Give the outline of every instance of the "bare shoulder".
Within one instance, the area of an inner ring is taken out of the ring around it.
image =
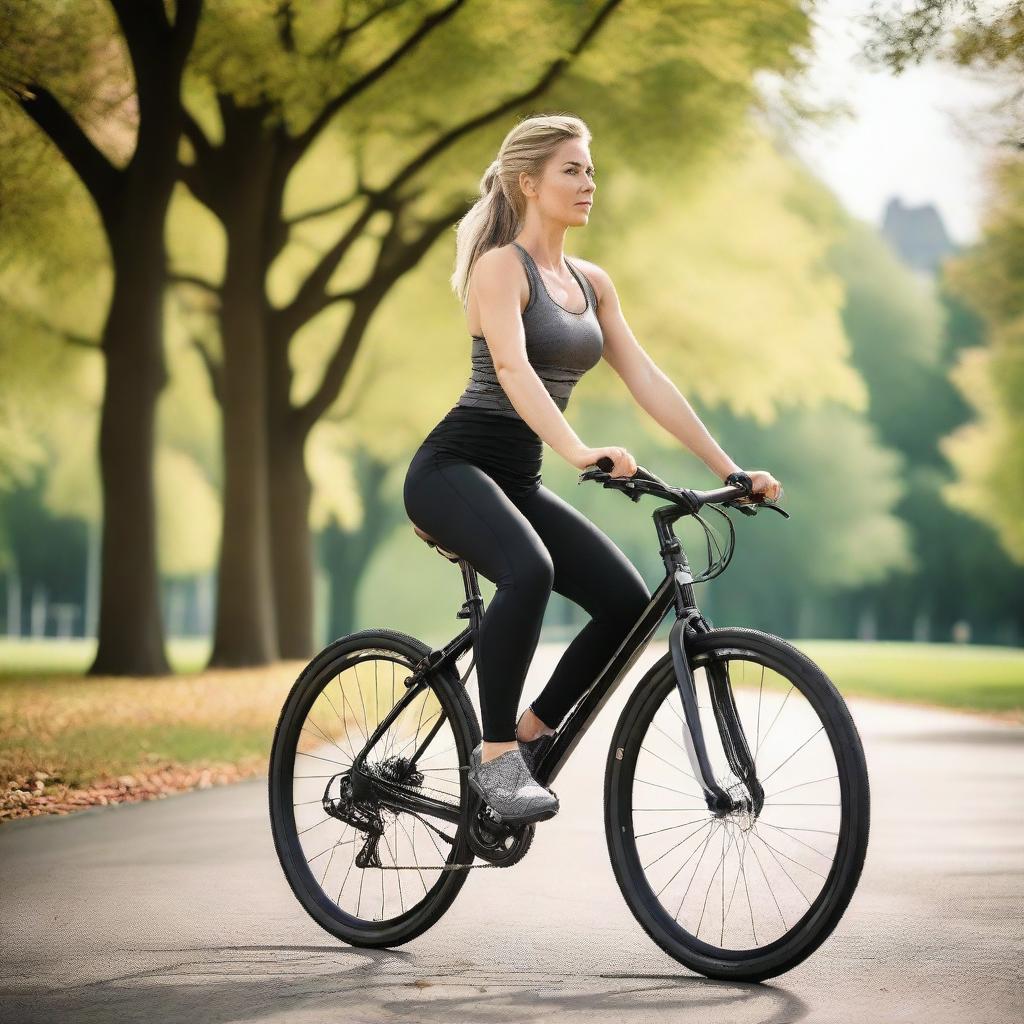
[[[593,287],[599,304],[615,295],[615,291],[610,275],[597,264],[573,255],[571,259],[575,267],[585,274]]]
[[[525,273],[514,246],[510,244],[489,249],[475,259],[471,275],[471,281],[476,288],[491,296],[498,294],[512,293],[519,294],[525,284]]]
[[[515,246],[511,244],[499,246],[487,250],[476,259],[473,270],[479,269],[481,273],[490,279],[497,277],[506,278],[509,272],[520,265],[520,259],[516,251]]]

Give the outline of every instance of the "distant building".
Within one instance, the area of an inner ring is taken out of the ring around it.
[[[881,228],[881,233],[902,260],[914,270],[930,278],[934,278],[943,260],[958,250],[946,230],[944,223],[937,209],[931,203],[915,207],[907,206],[897,197],[892,197],[886,205]]]

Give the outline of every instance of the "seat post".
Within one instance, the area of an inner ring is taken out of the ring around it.
[[[459,558],[459,564],[462,574],[466,599],[456,617],[469,619],[474,631],[478,630],[483,611],[483,600],[479,589],[477,571],[465,558]]]
[[[460,558],[459,563],[463,579],[465,592],[467,599],[481,596],[479,591],[477,574],[475,569],[465,558]]]

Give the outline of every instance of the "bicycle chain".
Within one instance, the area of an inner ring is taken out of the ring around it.
[[[484,868],[502,869],[513,866],[517,861],[512,864],[496,864],[487,862],[438,866],[406,865],[379,865],[380,870],[432,870],[443,871],[470,870]],[[439,835],[447,842],[454,845],[454,840],[428,821],[420,814],[410,810],[403,811],[416,818],[424,825]],[[470,662],[464,674],[460,679],[461,685],[465,685],[475,665],[476,653],[474,648]],[[461,770],[469,770],[464,766],[460,766]],[[474,852],[475,858],[480,856]]]
[[[412,866],[400,865],[379,865],[380,870],[435,870],[442,871],[469,870],[483,868],[504,868],[514,866],[510,864],[496,864],[483,862],[478,864],[460,864],[440,866],[430,866],[416,865]],[[416,818],[424,825],[437,833],[446,841],[454,845],[454,841],[442,831],[426,820],[423,816],[416,812],[408,810],[404,812]]]

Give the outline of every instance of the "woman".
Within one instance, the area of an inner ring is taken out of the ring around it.
[[[585,445],[562,415],[575,382],[603,356],[622,378],[637,402],[721,478],[743,470],[719,447],[684,398],[638,344],[624,320],[610,276],[594,263],[562,255],[566,229],[587,224],[596,189],[587,126],[573,115],[527,117],[510,131],[480,184],[481,197],[458,224],[453,286],[464,306],[472,342],[472,373],[463,393],[414,454],[404,484],[404,503],[410,519],[442,546],[461,555],[497,587],[481,622],[477,660],[483,741],[473,752],[468,782],[503,820],[515,823],[544,820],[558,812],[558,797],[537,783],[532,773],[560,722],[603,667],[651,597],[637,569],[602,531],[540,482],[543,443],[581,471],[605,455],[613,461],[612,476],[632,476],[637,462],[624,447]],[[515,713],[552,589],[585,608],[592,619],[565,650],[544,690],[516,722]],[[775,500],[781,485],[768,472],[749,472],[754,491]]]

